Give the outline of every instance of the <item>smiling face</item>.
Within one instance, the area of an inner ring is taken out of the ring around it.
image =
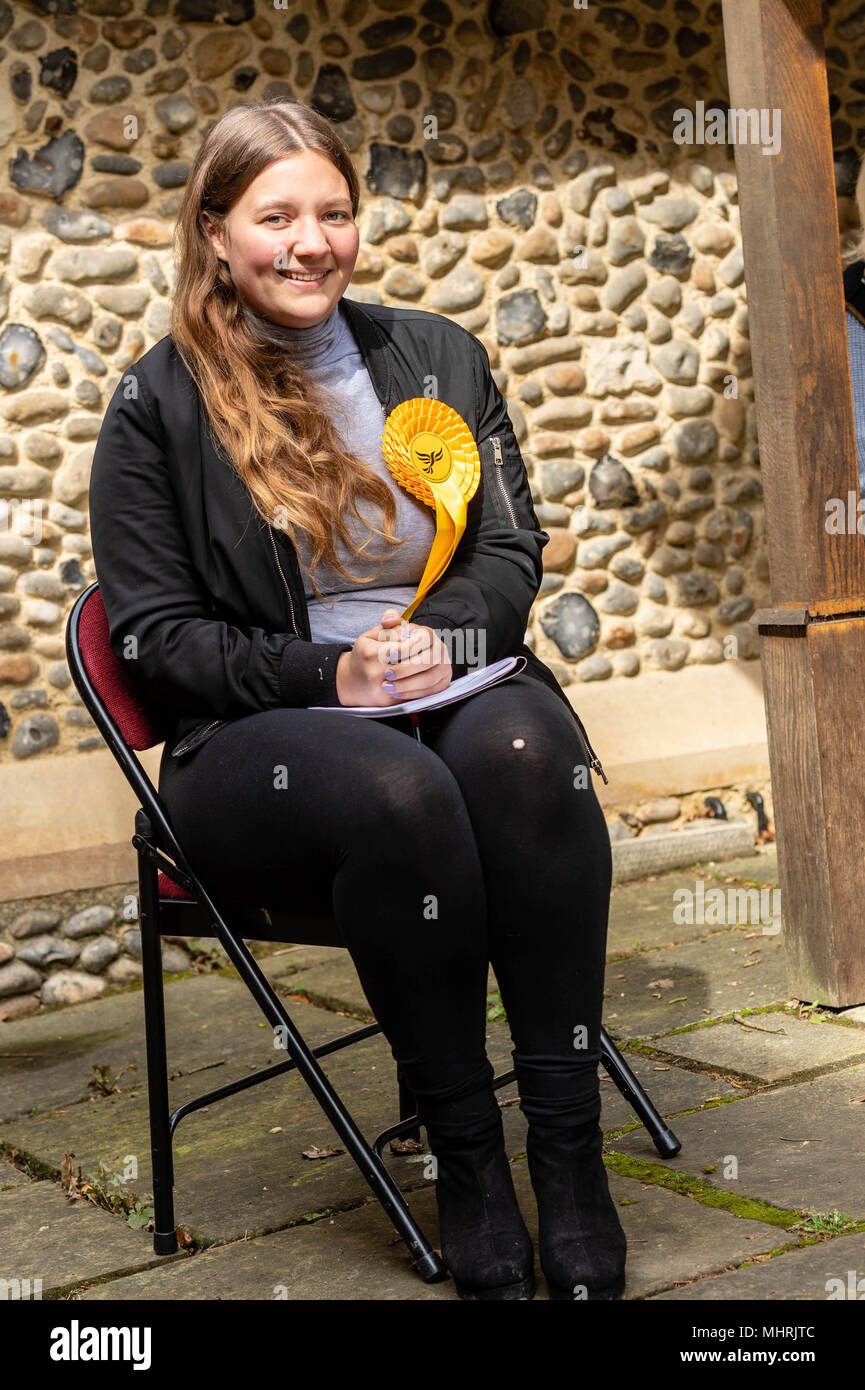
[[[205,211],[202,222],[219,258],[227,263],[239,296],[253,312],[289,327],[310,327],[324,319],[344,293],[350,283],[359,249],[359,232],[352,213],[350,193],[346,179],[329,159],[317,152],[307,150],[272,163],[256,177],[230,209],[219,231]],[[314,273],[316,278],[292,278],[294,273],[304,277]]]

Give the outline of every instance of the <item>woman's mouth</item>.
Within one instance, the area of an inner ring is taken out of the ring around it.
[[[279,271],[281,277],[297,285],[310,285],[312,286],[321,285],[330,273],[330,268],[321,272],[303,272]]]

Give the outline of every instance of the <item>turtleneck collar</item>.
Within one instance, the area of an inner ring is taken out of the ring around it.
[[[330,312],[316,324],[301,328],[282,324],[254,312],[244,305],[244,312],[249,321],[267,338],[309,362],[319,360],[327,355],[334,341],[340,325],[339,310],[340,303],[338,300]]]

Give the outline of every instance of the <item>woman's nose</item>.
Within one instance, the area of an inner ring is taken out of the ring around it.
[[[302,250],[315,250],[329,247],[329,241],[318,220],[313,214],[308,217],[297,219],[292,230],[295,249]]]

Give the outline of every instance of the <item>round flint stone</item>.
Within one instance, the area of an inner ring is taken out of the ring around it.
[[[547,606],[540,616],[541,627],[546,636],[553,640],[563,656],[573,659],[588,655],[598,643],[600,636],[600,621],[592,604],[581,594],[571,591],[560,595]]]
[[[370,146],[370,163],[366,178],[369,189],[374,193],[399,198],[419,198],[423,192],[426,179],[426,159],[420,150],[407,151],[399,147],[373,141]]]
[[[319,68],[312,95],[312,105],[323,115],[334,122],[342,122],[351,118],[356,113],[356,106],[345,71],[336,63],[325,63]]]
[[[611,455],[607,454],[594,465],[589,478],[589,490],[598,508],[607,508],[632,506],[639,501],[639,494],[632,476],[627,468]]]
[[[502,345],[527,343],[537,337],[543,330],[546,324],[546,316],[536,291],[532,290],[519,290],[500,299],[497,305],[497,341]]]
[[[13,757],[21,759],[36,755],[52,747],[56,746],[59,740],[59,731],[57,723],[52,716],[46,713],[36,713],[25,720],[17,729],[13,739],[12,749]]]
[[[76,210],[53,206],[49,206],[42,215],[41,222],[46,229],[66,243],[85,243],[103,237],[110,236],[113,230],[112,225],[107,219],[89,210]]]
[[[498,215],[503,222],[527,229],[533,224],[535,218],[537,205],[537,198],[531,191],[525,188],[521,188],[501,199],[496,205]]]
[[[111,924],[114,918],[114,911],[111,907],[101,904],[95,904],[72,915],[66,923],[64,929],[65,936],[75,939],[84,936],[92,936],[102,932]]]
[[[0,386],[11,389],[25,384],[41,366],[45,359],[45,350],[37,333],[29,326],[18,323],[9,323],[0,334]]]
[[[66,130],[60,137],[52,139],[34,151],[32,156],[21,146],[9,164],[9,178],[19,191],[50,195],[59,200],[67,190],[77,184],[81,178],[84,164],[85,147],[79,136],[73,130]]]

